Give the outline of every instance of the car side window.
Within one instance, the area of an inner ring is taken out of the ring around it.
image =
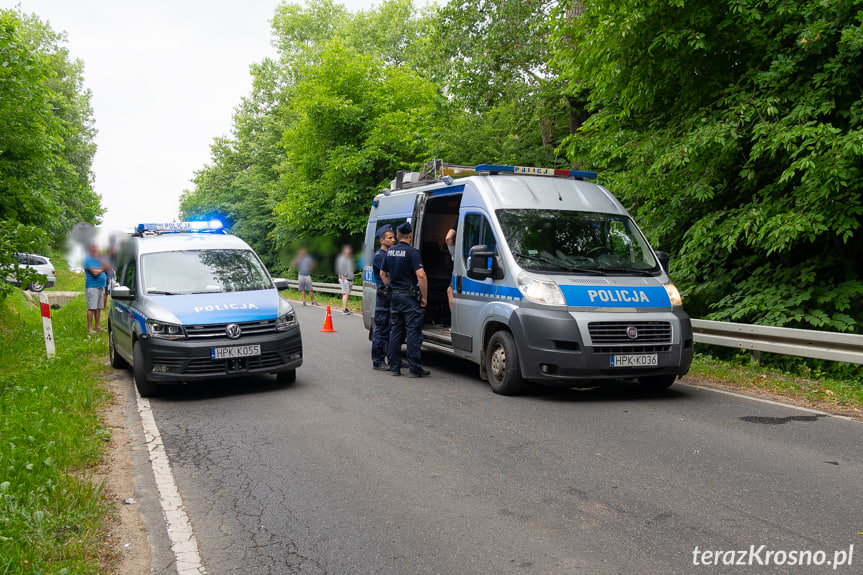
[[[489,251],[496,252],[497,243],[491,226],[486,217],[481,214],[467,214],[464,220],[462,248],[464,260],[467,260],[471,247],[478,245],[486,245]]]

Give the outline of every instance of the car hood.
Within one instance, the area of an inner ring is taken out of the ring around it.
[[[203,294],[173,295],[158,295],[148,296],[151,302],[160,306],[174,315],[184,325],[202,325],[220,323],[234,323],[275,319],[278,314],[280,296],[275,288],[266,290]]]

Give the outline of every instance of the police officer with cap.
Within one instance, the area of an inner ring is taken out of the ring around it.
[[[388,250],[396,243],[394,230],[390,224],[385,224],[377,230],[375,237],[380,241],[380,249],[375,252],[372,263],[374,279],[377,286],[377,292],[372,340],[371,356],[374,370],[388,370],[386,363],[390,318],[390,297],[389,288],[384,284],[381,278],[381,267],[385,259]]]
[[[419,251],[412,247],[412,226],[408,221],[397,227],[397,232],[399,243],[389,249],[381,267],[381,280],[391,287],[392,297],[390,307],[390,329],[388,347],[388,357],[391,374],[395,376],[401,375],[401,343],[406,331],[407,355],[409,366],[409,377],[421,377],[430,375],[429,371],[424,369],[421,362],[422,329],[428,294],[428,283]]]

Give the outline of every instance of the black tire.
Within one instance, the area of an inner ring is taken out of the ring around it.
[[[676,375],[662,375],[658,376],[653,376],[639,377],[638,380],[641,386],[647,390],[655,392],[660,392],[669,388],[675,381],[677,377]]]
[[[296,369],[292,369],[284,372],[277,373],[276,377],[277,383],[284,385],[290,385],[296,381]]]
[[[41,292],[45,289],[45,285],[37,282],[33,282],[28,285],[28,290],[32,292],[37,292],[35,293]]]
[[[494,392],[503,395],[516,395],[522,393],[525,389],[526,385],[521,373],[517,349],[512,336],[509,332],[502,330],[493,334],[489,342],[485,356],[486,370],[489,384]]]
[[[160,387],[155,383],[148,380],[146,376],[147,372],[140,342],[135,342],[133,348],[133,375],[137,389],[141,397],[151,397],[158,396],[161,391]]]
[[[108,335],[109,357],[110,363],[113,368],[120,369],[125,369],[129,367],[125,359],[116,352],[116,346],[114,340],[113,329],[109,323],[108,328]]]

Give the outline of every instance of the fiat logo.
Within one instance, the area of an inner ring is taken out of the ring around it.
[[[629,339],[633,339],[633,340],[638,338],[638,332],[637,328],[633,326],[629,326],[626,331],[626,333]]]
[[[228,338],[232,339],[236,339],[240,337],[243,332],[238,324],[233,323],[226,326],[226,334]]]

